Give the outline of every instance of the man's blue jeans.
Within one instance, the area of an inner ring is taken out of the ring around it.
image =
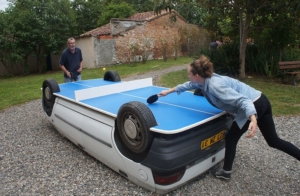
[[[81,74],[79,74],[75,79],[71,79],[67,77],[64,77],[64,82],[66,83],[74,81],[81,81]]]

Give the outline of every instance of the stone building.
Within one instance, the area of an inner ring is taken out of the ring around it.
[[[99,67],[121,63],[126,63],[134,61],[139,61],[163,58],[164,55],[170,58],[175,56],[182,56],[187,50],[186,42],[188,28],[199,29],[197,26],[188,24],[186,20],[175,11],[170,12],[163,12],[156,16],[152,10],[151,12],[138,13],[126,19],[111,19],[110,23],[82,34],[76,37],[77,46],[81,48],[83,52],[84,63],[84,67],[87,68]]]

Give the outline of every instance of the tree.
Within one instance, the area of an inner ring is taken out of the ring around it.
[[[104,5],[103,1],[99,0],[74,0],[72,3],[72,8],[75,12],[75,17],[77,25],[76,32],[79,32],[75,34],[80,34],[89,31],[98,27],[97,23],[103,12],[104,6]]]
[[[45,57],[50,53],[58,53],[61,47],[66,41],[68,37],[75,36],[73,31],[75,24],[74,15],[70,7],[72,6],[68,0],[53,0],[49,1],[29,0],[21,0],[13,2],[13,3],[5,13],[8,25],[5,31],[2,31],[2,37],[7,39],[5,41],[7,49],[12,48],[16,49],[15,53],[18,57],[19,63],[25,67],[29,55],[35,56],[36,58],[38,69],[40,73],[43,71]],[[10,62],[14,61],[13,57],[6,53],[6,62]],[[24,70],[23,72],[20,74],[24,74]]]
[[[106,6],[102,16],[100,17],[98,21],[98,25],[101,26],[109,23],[111,18],[126,18],[134,14],[135,12],[133,8],[128,3],[122,2],[119,4],[110,3],[108,6]]]
[[[300,5],[299,1],[294,0],[290,1],[282,0],[275,1],[269,0],[254,1],[248,0],[206,0],[202,1],[191,1],[193,2],[197,2],[200,6],[211,10],[211,14],[221,14],[225,16],[230,16],[232,23],[237,25],[239,30],[239,44],[240,42],[239,52],[241,65],[240,66],[240,78],[245,78],[245,60],[246,48],[247,44],[246,41],[248,37],[249,31],[254,28],[259,28],[255,25],[259,24],[261,29],[265,28],[268,26],[279,27],[283,27],[290,28],[290,26],[286,27],[286,23],[283,21],[276,21],[276,17],[277,18],[285,14],[288,17],[290,22],[294,20],[293,24],[295,25],[295,21],[299,20],[299,15]],[[156,13],[159,13],[159,10],[162,9],[170,10],[177,6],[185,3],[189,4],[191,2],[187,0],[155,0],[155,8]]]
[[[225,9],[231,9],[233,13],[236,13],[239,28],[240,54],[240,59],[241,63],[240,70],[240,78],[245,78],[245,64],[247,40],[250,31],[257,28],[264,29],[269,27],[273,27],[280,28],[285,27],[288,23],[292,25],[292,16],[298,8],[294,6],[298,3],[295,1],[289,1],[284,0],[272,1],[268,0],[258,1],[252,1],[248,0],[246,1],[240,0],[238,1],[234,1],[231,6],[230,3],[232,1],[219,1],[220,4],[213,4]],[[285,42],[285,44],[281,44],[281,48],[285,47],[289,43]],[[276,20],[283,17],[287,17],[286,20]],[[289,27],[285,28],[289,30]]]
[[[8,73],[8,76],[13,76],[15,71],[17,71],[22,74],[24,74],[24,70],[20,69],[23,66],[19,66],[22,62],[22,60],[25,55],[24,53],[21,53],[21,51],[16,40],[17,40],[13,33],[11,32],[15,32],[14,28],[11,24],[10,17],[9,13],[0,12],[0,61],[4,66]]]
[[[105,7],[112,3],[115,4],[127,3],[128,4],[133,7],[133,8],[137,13],[151,11],[153,10],[154,4],[152,0],[105,0],[103,1],[104,7]]]

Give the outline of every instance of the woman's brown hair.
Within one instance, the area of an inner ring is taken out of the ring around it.
[[[202,55],[198,58],[200,59],[195,60],[189,65],[192,67],[191,72],[195,75],[197,74],[204,78],[206,78],[211,77],[214,71],[213,64],[210,60],[209,58],[204,55]]]

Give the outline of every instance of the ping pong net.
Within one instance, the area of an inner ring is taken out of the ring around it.
[[[134,81],[116,83],[114,84],[107,85],[80,90],[75,91],[75,101],[79,102],[79,101],[107,95],[124,92],[127,91],[146,87],[151,86],[153,86],[152,78],[145,78],[147,79],[132,80]]]

